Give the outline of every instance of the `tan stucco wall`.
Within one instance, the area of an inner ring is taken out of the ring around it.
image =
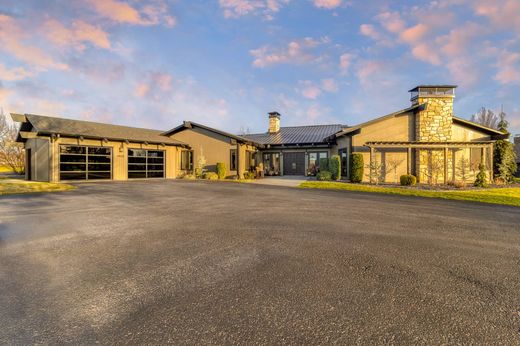
[[[491,139],[491,136],[477,130],[470,129],[467,127],[457,124],[453,124],[452,137],[452,141],[487,141]]]
[[[246,163],[245,164],[246,150],[256,151],[255,147],[244,144],[233,144],[231,139],[225,136],[220,135],[216,133],[196,127],[192,129],[186,129],[172,135],[171,138],[187,143],[193,149],[193,161],[194,167],[197,167],[197,163],[202,154],[204,156],[206,163],[204,168],[210,171],[216,172],[216,165],[219,161],[225,163],[228,171],[228,176],[238,175],[236,170],[230,170],[231,164],[231,159],[230,150],[239,148],[238,155],[238,166],[240,175],[244,174]],[[186,173],[178,169],[176,173],[179,176]]]
[[[413,113],[407,113],[398,116],[380,121],[366,126],[362,128],[360,133],[353,136],[352,139],[353,152],[361,150],[369,150],[363,147],[366,142],[373,141],[413,141],[415,137],[415,125]]]

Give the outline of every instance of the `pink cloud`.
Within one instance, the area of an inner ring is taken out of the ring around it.
[[[305,98],[310,99],[315,99],[319,96],[321,95],[321,90],[318,86],[314,85],[311,81],[307,80],[308,81],[299,81],[302,86],[301,93]]]
[[[137,25],[153,25],[162,24],[166,26],[171,27],[176,24],[175,18],[168,13],[168,9],[164,1],[155,1],[147,4],[140,8],[133,7],[127,3],[115,0],[86,0],[99,15],[118,23],[123,23]]]
[[[398,12],[384,12],[379,14],[376,18],[384,28],[388,31],[392,33],[400,33],[405,30],[406,24],[404,20],[403,20]]]
[[[314,5],[319,8],[332,9],[333,9],[340,6],[342,4],[342,0],[314,0]]]
[[[339,88],[337,83],[334,79],[330,78],[326,79],[324,79],[320,82],[322,82],[322,86],[321,87],[324,91],[331,92],[337,92]]]
[[[418,59],[429,63],[433,65],[441,65],[441,59],[438,53],[438,49],[435,45],[431,45],[426,43],[419,43],[419,44],[412,46],[411,52],[414,57]]]
[[[108,35],[104,30],[99,27],[92,25],[81,20],[74,21],[71,28],[66,27],[58,21],[52,19],[46,21],[43,25],[44,34],[48,40],[59,46],[71,46],[79,50],[85,50],[84,42],[88,42],[100,48],[109,49],[111,45]]]
[[[501,0],[489,1],[477,0],[475,7],[475,14],[486,17],[498,28],[505,29],[513,29],[520,30],[520,2],[517,0]]]
[[[382,37],[382,36],[379,31],[374,27],[376,26],[369,24],[362,24],[360,27],[360,32],[361,34],[370,38],[377,41],[378,39],[379,41]]]
[[[25,79],[33,75],[33,73],[21,67],[18,67],[10,69],[6,68],[1,62],[0,64],[0,80],[7,81],[16,81]]]
[[[296,40],[289,42],[285,48],[273,48],[269,46],[264,46],[254,50],[250,50],[250,54],[254,57],[253,66],[260,68],[263,68],[280,64],[304,64],[319,61],[320,57],[314,54],[313,49],[320,45],[330,42],[329,38],[325,37],[318,40],[311,38],[305,38],[302,40]]]
[[[164,96],[169,94],[173,88],[173,80],[172,76],[168,73],[164,72],[151,72],[146,76],[135,86],[134,91],[134,95],[141,98],[149,98],[159,100]]]
[[[32,45],[27,44],[26,41],[33,37],[33,33],[24,30],[24,25],[10,16],[0,14],[0,49],[22,61],[27,63],[34,67],[44,70],[51,68],[64,70],[68,68],[67,65],[56,61],[48,54],[39,48]]]
[[[429,29],[427,25],[420,23],[412,27],[406,29],[402,32],[400,34],[400,38],[404,41],[410,43],[414,43],[424,38],[424,36],[428,33]]]
[[[340,64],[339,62],[341,74],[344,75],[348,74],[350,68],[352,64],[353,58],[354,60],[354,55],[349,53],[345,53],[340,56]]]
[[[495,76],[495,79],[502,84],[516,85],[520,85],[520,53],[504,50],[499,53],[498,62],[496,65],[498,70]]]

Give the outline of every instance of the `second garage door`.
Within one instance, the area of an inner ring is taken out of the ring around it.
[[[284,175],[305,175],[305,152],[289,152],[283,154],[283,171]]]
[[[164,178],[164,151],[156,150],[132,149],[128,149],[128,178]]]

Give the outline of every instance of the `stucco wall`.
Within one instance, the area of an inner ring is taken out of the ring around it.
[[[31,157],[27,159],[31,161],[31,175],[32,176],[28,177],[29,172],[26,171],[26,178],[36,181],[42,181],[46,182],[49,181],[49,171],[50,165],[49,161],[50,153],[49,148],[49,143],[48,139],[44,138],[36,138],[32,139],[28,139],[25,145],[25,149],[31,149]]]

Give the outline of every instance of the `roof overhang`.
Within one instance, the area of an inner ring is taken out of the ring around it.
[[[498,130],[464,119],[454,116],[453,117],[453,122],[456,123],[472,128],[476,130],[482,131],[492,136],[493,139],[507,139],[511,136],[510,135],[509,133],[505,133]]]

